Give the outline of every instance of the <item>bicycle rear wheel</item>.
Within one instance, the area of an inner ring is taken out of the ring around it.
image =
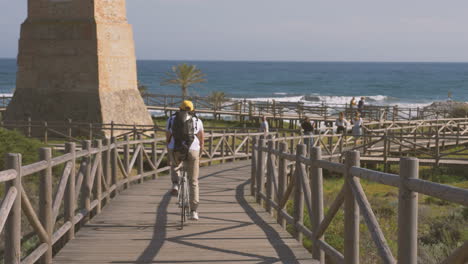
[[[181,189],[179,191],[181,196],[180,199],[181,217],[181,228],[182,230],[184,226],[184,222],[186,221],[185,209],[186,207],[185,190],[185,185],[184,181],[181,185]]]

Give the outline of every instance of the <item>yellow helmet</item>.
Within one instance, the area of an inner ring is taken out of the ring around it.
[[[192,102],[188,100],[184,100],[180,106],[180,110],[185,111],[194,111],[194,107]]]

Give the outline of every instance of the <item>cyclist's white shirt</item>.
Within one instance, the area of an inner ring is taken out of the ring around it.
[[[204,131],[203,124],[203,123],[200,118],[199,118],[192,116],[194,128],[194,133],[195,135],[194,140],[189,149],[191,150],[198,151],[200,150],[200,143],[198,137],[196,136],[200,131]],[[173,114],[172,116],[168,118],[166,126],[166,131],[170,132],[172,135],[172,124],[175,117]],[[174,149],[174,137],[172,137],[170,142],[168,146],[169,149]],[[191,118],[188,115],[187,118]]]

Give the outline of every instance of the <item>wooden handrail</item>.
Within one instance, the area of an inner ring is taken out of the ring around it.
[[[100,212],[102,207],[106,205],[120,191],[131,187],[130,182],[142,183],[148,177],[154,178],[161,173],[169,170],[169,165],[161,163],[167,156],[165,138],[154,135],[148,139],[138,138],[130,141],[127,135],[123,141],[118,141],[114,138],[105,140],[104,146],[100,140],[95,140],[94,144],[88,140],[82,141],[81,149],[77,149],[76,143],[68,143],[63,147],[64,151],[63,155],[51,158],[51,148],[41,148],[41,161],[21,167],[21,155],[10,154],[6,164],[8,169],[0,172],[0,181],[6,182],[9,187],[3,203],[0,207],[0,227],[5,220],[5,259],[12,263],[32,263],[40,258],[45,263],[51,263],[51,257],[52,247],[59,241],[65,243],[73,239],[75,234],[75,225],[85,223]],[[212,162],[249,158],[252,152],[251,147],[251,142],[264,133],[235,133],[217,134],[207,133],[205,146],[209,147],[209,152],[204,153],[200,163],[204,164]],[[23,210],[34,231],[40,238],[41,244],[22,260],[16,254],[20,249],[20,214],[17,209]],[[38,216],[26,193],[21,187],[21,179],[25,179],[39,172],[41,185],[39,189],[41,200]],[[62,166],[58,184],[55,194],[52,193],[51,177],[54,169]],[[223,150],[230,150],[227,154],[212,147],[219,142],[227,147]],[[62,223],[54,233],[52,228],[55,223]],[[123,180],[117,179],[117,171],[122,172]],[[60,215],[64,216],[63,221],[57,221]],[[61,207],[63,201],[63,214],[59,211]],[[149,163],[148,167],[144,167],[144,163]],[[132,151],[134,156],[129,156]]]
[[[265,203],[267,211],[275,210],[281,224],[284,220],[295,227],[294,236],[299,239],[305,236],[312,240],[313,248],[313,258],[322,262],[322,255],[326,254],[340,263],[359,263],[359,257],[359,211],[361,211],[366,224],[377,247],[378,252],[384,263],[402,263],[417,264],[417,217],[418,207],[417,193],[423,194],[466,206],[468,206],[468,190],[418,179],[418,160],[414,158],[401,158],[400,165],[400,175],[392,174],[365,169],[359,167],[359,151],[347,152],[345,164],[321,160],[320,148],[313,148],[309,157],[304,153],[305,145],[298,144],[296,155],[288,154],[285,143],[278,149],[273,148],[273,140],[268,142],[269,147],[265,148],[265,140],[261,139],[254,147],[252,160],[256,160],[256,166],[252,166],[252,179],[255,174],[256,181],[251,182],[252,193],[260,204]],[[399,188],[400,192],[399,199],[398,222],[399,229],[398,238],[398,254],[397,259],[393,256],[365,194],[359,182],[359,177],[370,181]],[[326,216],[313,214],[322,211],[320,204],[323,199],[323,194],[320,190],[321,183],[310,184],[309,180],[319,180],[323,168],[334,172],[343,174],[346,180],[341,190],[332,204]],[[338,254],[337,250],[324,242],[323,235],[336,213],[343,203],[345,204],[345,247],[344,255]],[[293,214],[289,215],[283,208],[289,198],[290,193],[285,194],[284,188],[272,188],[273,193],[264,192],[263,186],[274,186],[276,177],[284,178],[284,165],[278,166],[287,160],[291,160],[295,172],[288,172],[290,179],[287,190],[295,189]],[[457,250],[447,259],[463,260],[468,259],[467,242]],[[304,208],[305,203],[312,225],[311,229],[306,228],[302,223]],[[314,192],[309,188],[315,186]],[[278,162],[272,161],[279,158]],[[266,169],[263,164],[267,165]]]

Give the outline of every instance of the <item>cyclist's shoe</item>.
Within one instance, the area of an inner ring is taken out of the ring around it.
[[[190,220],[198,221],[199,220],[199,216],[197,212],[198,211],[191,211]]]
[[[179,195],[178,194],[179,187],[178,184],[176,184],[174,183],[172,187],[171,194],[175,196],[175,195]]]

